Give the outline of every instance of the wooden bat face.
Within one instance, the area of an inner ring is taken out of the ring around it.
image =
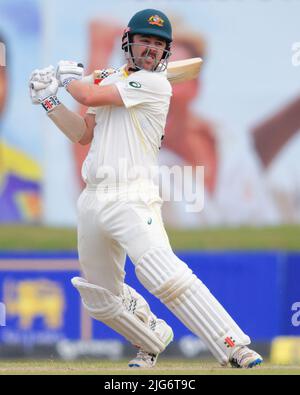
[[[171,62],[169,62],[167,70],[167,77],[171,84],[174,84],[191,80],[197,78],[198,76],[203,62],[201,58],[189,58],[191,59],[182,60]]]
[[[197,78],[200,72],[201,67],[203,60],[199,58],[193,58],[182,60],[177,61],[169,62],[167,69],[167,77],[171,84],[175,84],[191,80]],[[92,75],[86,76],[83,78],[83,82],[90,83],[94,83],[95,75],[102,73],[107,70],[96,70]],[[107,69],[108,71],[112,69]]]

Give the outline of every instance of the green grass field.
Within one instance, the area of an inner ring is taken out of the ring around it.
[[[0,375],[15,375],[19,374],[26,375],[98,375],[188,375],[300,375],[300,366],[275,366],[268,363],[256,368],[247,370],[243,369],[221,368],[215,363],[191,360],[164,360],[159,361],[156,367],[149,369],[135,369],[127,368],[127,361],[120,361],[116,362],[99,360],[100,361],[84,361],[66,362],[49,360],[45,361],[0,361]]]
[[[168,229],[168,234],[173,248],[177,250],[183,249],[198,250],[224,250],[228,249],[235,250],[284,250],[295,251],[300,249],[300,226],[282,226],[278,227],[258,228],[245,227],[239,228],[229,228],[207,229],[183,231]],[[54,228],[50,228],[35,226],[0,226],[0,250],[76,250],[76,229]]]

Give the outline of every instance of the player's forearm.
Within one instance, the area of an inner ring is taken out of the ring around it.
[[[85,84],[80,81],[75,81],[75,80],[68,84],[67,90],[76,101],[81,104],[85,106],[91,106],[91,103],[94,97],[96,92],[95,91],[100,89],[102,89],[95,85],[89,85]]]
[[[124,104],[115,85],[108,85],[104,86],[94,85],[89,85],[84,83],[80,81],[72,81],[67,85],[67,90],[76,101],[85,106],[90,107],[96,107],[108,105],[113,105],[120,106]]]
[[[54,67],[51,65],[41,70],[36,69],[31,75],[29,84],[30,90],[30,96],[33,104],[41,104],[46,111],[48,116],[61,131],[74,143],[87,144],[92,141],[95,124],[95,117],[87,114],[84,118],[66,108],[59,100],[56,95],[59,86],[59,82],[56,77]],[[64,71],[68,71],[68,73],[65,72],[65,79],[61,83],[65,86],[75,78],[81,78],[82,74],[82,67],[73,62],[61,61],[59,67]],[[63,84],[65,81],[66,85]]]
[[[62,132],[74,143],[88,144],[88,142],[84,141],[88,139],[88,129],[85,120],[79,115],[73,112],[68,109],[61,103],[57,102],[55,106],[51,109],[47,111],[47,115]],[[48,105],[43,103],[44,107]]]

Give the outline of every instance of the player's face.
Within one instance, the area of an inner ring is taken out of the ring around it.
[[[137,45],[132,45],[132,50],[136,65],[140,68],[150,71],[154,70],[155,68],[160,62],[166,47],[166,41],[155,36],[141,35],[138,34],[133,37],[133,43]]]

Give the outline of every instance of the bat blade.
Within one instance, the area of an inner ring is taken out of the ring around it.
[[[200,72],[201,67],[203,60],[199,58],[193,58],[182,60],[177,61],[169,62],[167,69],[167,78],[171,84],[174,84],[191,80],[197,78]],[[81,81],[88,84],[93,84],[95,79],[95,73],[100,72],[97,70],[92,74],[88,75],[84,77]]]
[[[201,67],[203,60],[199,58],[193,58],[182,60],[177,61],[169,62],[167,69],[167,77],[170,83],[174,84],[191,80],[197,78],[200,72]]]

